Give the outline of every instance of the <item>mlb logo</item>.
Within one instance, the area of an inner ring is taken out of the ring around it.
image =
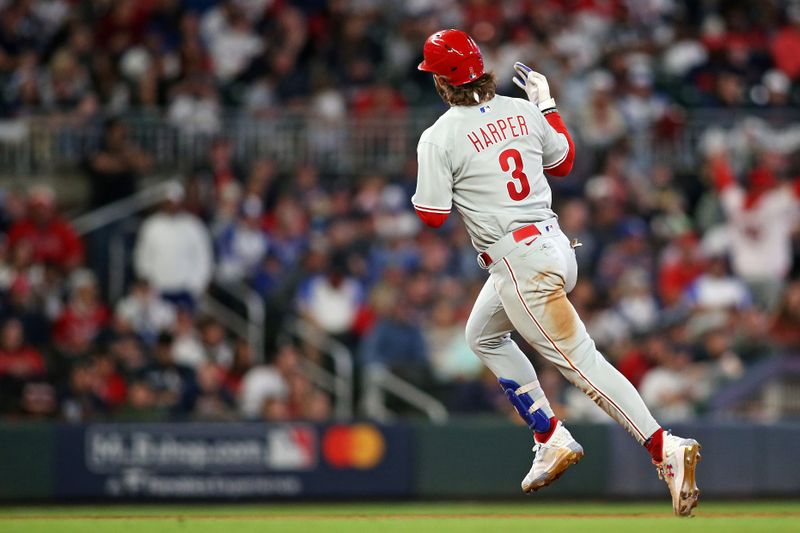
[[[488,106],[483,106],[479,108],[481,113],[488,113],[486,112],[490,111],[491,107],[487,105]]]
[[[268,468],[275,471],[294,470],[311,470],[317,465],[317,434],[313,427],[301,425],[289,425],[284,427],[270,428],[266,436],[266,450],[265,463]]]
[[[546,226],[545,227],[545,231],[548,232],[552,231],[553,227],[553,225],[548,225]]]

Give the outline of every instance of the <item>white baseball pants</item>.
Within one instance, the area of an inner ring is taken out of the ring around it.
[[[569,382],[577,386],[642,444],[660,427],[631,383],[610,364],[596,348],[583,323],[567,297],[577,281],[577,264],[574,251],[568,239],[557,227],[554,231],[517,244],[503,258],[496,258],[489,268],[490,276],[478,297],[467,323],[466,334],[470,347],[498,378],[512,379],[521,385],[537,382],[535,370],[527,358],[510,338],[511,330],[516,329],[539,354],[554,364]],[[552,412],[540,387],[533,387],[530,393],[534,400],[543,400],[545,413],[552,417]]]

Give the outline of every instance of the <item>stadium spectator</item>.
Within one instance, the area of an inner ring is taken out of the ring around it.
[[[766,90],[766,94],[761,97],[760,101],[756,100],[756,102],[774,108],[782,108],[790,105],[790,101],[791,79],[782,71],[773,69],[765,73],[762,79],[763,86]]]
[[[367,333],[360,345],[359,360],[361,366],[380,365],[416,383],[423,384],[430,381],[430,366],[428,349],[422,329],[414,317],[410,303],[404,295],[398,295],[397,299],[384,316],[379,317],[372,329]]]
[[[139,233],[135,251],[135,267],[138,275],[149,282],[166,299],[177,305],[183,305],[194,309],[197,299],[207,289],[213,270],[213,259],[208,231],[198,218],[182,209],[184,190],[182,186],[176,185],[168,190],[167,199],[162,209],[145,220]]]
[[[8,247],[13,250],[17,246],[26,243],[32,247],[32,254],[35,261],[53,264],[61,269],[68,270],[74,269],[82,263],[83,259],[84,247],[71,225],[56,213],[55,204],[55,194],[51,188],[44,186],[34,186],[28,190],[28,210],[26,216],[15,223],[10,229],[8,235]]]
[[[777,310],[770,326],[769,335],[773,341],[783,347],[797,349],[800,345],[800,281],[794,281],[787,286]]]
[[[197,168],[194,173],[211,191],[211,197],[219,202],[230,185],[243,183],[245,169],[235,161],[234,148],[231,140],[223,137],[213,139],[208,155],[208,159]]]
[[[0,376],[18,379],[26,379],[41,376],[46,369],[44,360],[39,352],[33,347],[26,344],[23,327],[20,321],[12,318],[5,321],[0,330]]]
[[[170,123],[183,134],[189,136],[200,135],[210,137],[218,133],[221,128],[221,111],[217,91],[211,80],[206,76],[196,75],[187,79],[180,84],[173,87],[167,112]]]
[[[685,296],[688,303],[702,311],[743,309],[752,304],[752,298],[750,292],[744,282],[730,274],[726,257],[721,250],[710,250],[707,254],[713,254],[706,258],[708,262],[705,273],[696,278],[694,282],[688,286]]]
[[[643,377],[639,389],[643,399],[654,415],[663,420],[675,422],[684,421],[692,417],[694,413],[694,401],[700,397],[697,391],[690,355],[685,352],[678,350],[668,350],[658,354],[658,366],[648,371]]]
[[[635,387],[639,387],[644,376],[652,369],[656,366],[656,361],[662,361],[667,357],[666,352],[672,349],[668,341],[657,332],[650,335],[641,343],[632,347],[619,358],[615,365],[619,370]]]
[[[189,310],[178,308],[172,331],[174,336],[173,351],[173,357],[177,363],[193,368],[196,368],[205,361],[205,349],[201,339],[192,314]]]
[[[732,268],[734,273],[747,282],[757,300],[767,307],[773,307],[776,303],[790,269],[792,248],[791,237],[800,213],[800,179],[793,185],[781,186],[775,174],[777,164],[774,157],[764,156],[763,161],[747,174],[748,185],[746,189],[739,187],[725,155],[716,153],[711,155],[709,164],[713,182],[719,194],[728,221]],[[764,261],[764,257],[769,257],[770,261]]]
[[[739,355],[734,351],[733,342],[725,327],[710,330],[704,334],[694,354],[693,360],[699,364],[701,374],[698,385],[698,400],[706,400],[714,390],[718,390],[722,385],[740,378],[744,373],[744,365]]]
[[[220,322],[212,317],[207,317],[199,323],[200,339],[204,355],[202,360],[220,365],[224,368],[229,368],[233,361],[233,351],[228,341],[226,331]]]
[[[578,115],[580,119],[582,138],[590,148],[604,150],[620,140],[627,130],[625,118],[613,97],[615,83],[612,75],[606,71],[599,70],[590,74],[588,81],[588,86],[590,93],[588,98],[579,111]]]
[[[628,218],[617,224],[616,230],[617,242],[605,248],[599,260],[597,268],[597,280],[603,287],[610,287],[619,282],[625,272],[634,269],[650,274],[654,267],[652,254],[646,238],[647,234],[647,227],[644,221],[638,218]]]
[[[248,418],[263,416],[267,419],[283,419],[288,418],[288,400],[290,389],[290,379],[298,370],[300,355],[295,347],[289,344],[283,344],[278,350],[271,365],[258,365],[251,368],[242,378],[239,399],[239,407],[242,414]]]
[[[90,351],[92,343],[99,335],[101,331],[107,324],[110,318],[109,310],[101,300],[94,275],[90,271],[82,270],[74,273],[70,280],[70,291],[69,300],[54,323],[53,332],[53,339],[63,354],[68,354],[72,356],[81,356]]]
[[[193,418],[203,420],[230,420],[235,418],[236,412],[234,398],[223,385],[225,370],[215,363],[207,362],[200,365],[197,370],[198,393],[192,414]]]
[[[705,262],[700,251],[697,237],[691,232],[685,232],[670,243],[661,253],[658,280],[658,290],[663,306],[669,307],[679,304],[688,287],[704,272]]]
[[[169,415],[168,409],[158,403],[159,397],[157,391],[145,380],[138,378],[132,378],[129,383],[127,393],[127,400],[125,404],[116,414],[117,418],[124,421],[159,421],[167,419]]]
[[[93,390],[102,403],[107,406],[112,413],[115,413],[117,409],[125,403],[127,394],[127,385],[126,378],[120,371],[117,364],[109,353],[101,352],[94,355],[94,364],[95,378]]]
[[[75,363],[72,367],[64,393],[60,401],[62,418],[70,422],[79,422],[108,415],[109,407],[95,391],[97,383],[97,373],[95,360],[87,358]]]
[[[425,332],[425,340],[430,356],[430,365],[436,379],[443,382],[462,381],[477,378],[481,371],[482,365],[480,361],[469,348],[464,334],[465,323],[459,319],[455,305],[446,299],[435,304],[430,314],[430,321]]]
[[[102,141],[98,151],[89,157],[86,164],[89,177],[90,193],[90,207],[98,208],[113,202],[128,197],[137,191],[140,177],[152,168],[152,158],[129,138],[128,127],[120,118],[111,118],[104,125]]]
[[[176,315],[174,307],[159,297],[146,280],[137,280],[133,284],[128,295],[117,302],[115,314],[118,319],[124,320],[139,337],[148,345],[153,345],[159,332],[171,329],[176,319]]]
[[[154,407],[166,409],[172,416],[185,416],[190,414],[194,408],[198,392],[195,372],[190,368],[176,363],[172,354],[174,338],[170,333],[162,332],[158,338],[153,353],[153,361],[139,372],[138,379],[146,383],[155,392]],[[152,407],[148,405],[144,407]]]
[[[289,380],[289,391],[286,403],[289,418],[320,422],[325,422],[331,418],[332,408],[328,395],[316,388],[306,376],[298,372],[292,375]]]
[[[36,294],[27,277],[18,276],[8,288],[0,310],[0,319],[4,320],[12,318],[20,321],[24,330],[24,337],[37,346],[44,346],[48,344],[51,338],[51,326],[49,318],[42,308]]]
[[[242,202],[241,215],[219,234],[216,239],[217,259],[217,279],[222,282],[231,281],[242,281],[249,280],[256,273],[256,268],[260,265],[268,250],[268,239],[262,228],[262,201],[257,197],[251,195]]]
[[[18,400],[21,396],[26,384],[36,381],[40,381],[45,377],[46,365],[43,356],[33,347],[26,344],[22,325],[19,320],[11,318],[5,321],[0,329],[0,413],[11,411],[19,409]]]
[[[787,17],[787,24],[778,30],[773,36],[770,45],[770,49],[776,66],[788,76],[794,80],[800,79],[800,6],[793,4],[788,6],[786,11]]]
[[[233,360],[226,372],[224,380],[224,386],[234,398],[239,398],[241,392],[243,379],[254,365],[254,357],[253,350],[249,343],[246,339],[238,339],[234,346],[234,351]]]
[[[297,306],[301,315],[323,331],[349,342],[353,340],[355,321],[363,300],[363,288],[358,280],[348,275],[347,268],[342,257],[335,257],[325,274],[314,276],[304,281],[299,290]]]

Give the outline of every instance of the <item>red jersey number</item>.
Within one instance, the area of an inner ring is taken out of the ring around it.
[[[527,176],[523,171],[523,163],[521,155],[519,151],[515,149],[507,149],[502,152],[499,157],[499,162],[502,170],[505,172],[511,171],[511,176],[512,180],[507,182],[507,188],[510,198],[515,201],[522,201],[530,194],[531,190],[530,184]],[[512,171],[510,163],[513,159],[514,166]]]

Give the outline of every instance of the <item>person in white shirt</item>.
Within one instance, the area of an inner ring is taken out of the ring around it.
[[[299,289],[297,304],[298,310],[303,317],[322,330],[347,342],[354,324],[358,312],[363,302],[364,292],[362,285],[356,278],[348,275],[347,268],[342,259],[334,258],[332,264],[324,275],[317,275],[306,280]]]
[[[759,303],[769,308],[776,306],[792,265],[792,234],[800,221],[800,178],[792,184],[781,184],[767,164],[762,163],[748,173],[747,188],[739,185],[724,153],[714,152],[709,155],[708,164],[714,186],[718,192],[727,221],[732,270],[735,275],[747,282]]]
[[[193,309],[197,299],[207,288],[210,282],[213,270],[213,258],[210,234],[200,219],[182,209],[184,191],[182,186],[176,185],[167,192],[167,200],[161,210],[146,219],[139,231],[134,254],[134,264],[137,276],[146,280],[166,299],[178,305],[185,305]]]
[[[667,351],[659,362],[659,366],[650,370],[644,375],[639,387],[642,398],[655,415],[662,419],[672,422],[684,421],[691,418],[694,414],[694,401],[699,399],[694,377],[695,373],[691,371],[691,361],[689,355],[684,352]]]
[[[275,399],[285,401],[289,398],[290,386],[290,380],[297,372],[300,359],[300,355],[295,347],[289,344],[279,347],[272,364],[255,366],[246,373],[243,378],[239,395],[239,405],[240,411],[245,417],[252,418],[258,417],[262,412],[265,402]]]
[[[154,343],[157,336],[161,331],[171,329],[176,319],[176,313],[173,306],[159,297],[146,280],[138,280],[133,286],[129,294],[116,304],[115,314],[126,321],[137,334],[149,344]]]

